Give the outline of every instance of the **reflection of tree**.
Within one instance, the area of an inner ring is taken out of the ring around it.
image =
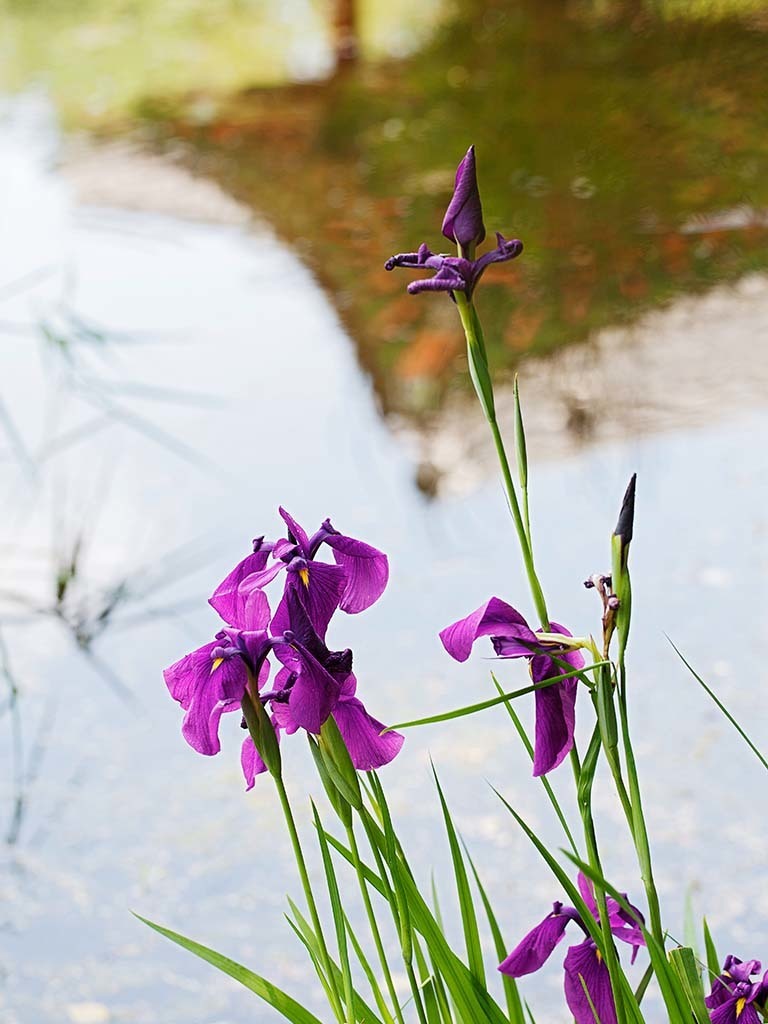
[[[441,299],[405,296],[403,280],[380,269],[388,254],[427,241],[435,247],[456,161],[469,141],[477,143],[487,226],[523,238],[527,249],[517,264],[490,272],[478,297],[495,365],[512,367],[526,351],[542,353],[585,338],[600,326],[627,321],[681,293],[696,292],[766,265],[767,229],[758,211],[768,205],[768,178],[759,172],[765,161],[768,107],[753,100],[768,91],[764,33],[740,21],[662,21],[636,4],[609,5],[598,17],[594,5],[527,0],[513,6],[498,0],[470,0],[420,55],[395,65],[358,66],[324,84],[249,93],[224,103],[214,121],[202,127],[185,114],[184,105],[164,111],[159,132],[192,141],[202,169],[267,214],[281,235],[293,243],[332,293],[374,381],[384,409],[419,415],[439,403],[459,378],[463,357]],[[738,225],[728,212],[747,211]]]

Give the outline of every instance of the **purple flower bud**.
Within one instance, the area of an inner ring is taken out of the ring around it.
[[[470,147],[457,168],[454,191],[443,221],[442,234],[451,241],[455,241],[463,250],[467,246],[480,244],[484,240],[486,232],[483,220],[481,202],[477,184],[474,145]]]

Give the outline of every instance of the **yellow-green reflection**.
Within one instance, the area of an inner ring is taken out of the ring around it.
[[[407,274],[383,272],[385,257],[425,241],[436,249],[443,245],[439,230],[456,163],[470,142],[476,143],[487,227],[523,238],[527,249],[518,262],[489,270],[478,296],[494,366],[512,368],[528,351],[543,352],[586,338],[599,327],[626,321],[683,293],[699,291],[768,265],[768,116],[767,5],[748,0],[702,0],[687,5],[685,19],[676,0],[579,2],[478,0],[439,5],[426,6],[402,38],[413,45],[441,9],[446,19],[421,50],[402,60],[348,62],[323,81],[226,93],[229,71],[207,51],[223,80],[199,74],[194,88],[144,82],[129,110],[105,121],[131,127],[137,117],[161,146],[169,140],[191,163],[262,213],[303,254],[334,298],[373,378],[384,409],[419,417],[438,406],[449,389],[466,385],[462,345],[450,301],[443,296],[406,295]],[[264,17],[261,41],[272,39],[267,5],[230,1],[212,9],[231,12],[206,34],[209,44],[220,30],[245,50],[248,37],[237,38],[238,17],[258,9]],[[383,40],[406,5],[358,4],[358,29]],[[204,4],[125,2],[124,6],[158,13],[161,6],[190,18],[188,34],[171,31],[176,44],[204,45],[191,11],[204,20]],[[292,32],[327,32],[332,21],[326,4],[321,29],[286,20],[282,53]]]

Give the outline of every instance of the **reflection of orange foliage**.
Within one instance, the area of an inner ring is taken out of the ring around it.
[[[403,378],[426,377],[437,377],[443,374],[451,365],[460,348],[460,342],[457,332],[425,329],[416,334],[412,343],[401,355],[396,365],[397,374]]]
[[[505,345],[513,349],[521,351],[529,349],[535,340],[536,336],[545,317],[545,310],[540,306],[533,308],[520,307],[510,316],[505,327],[503,338]]]
[[[424,314],[424,306],[416,298],[407,293],[402,294],[400,287],[396,289],[401,293],[394,297],[373,316],[370,325],[372,334],[390,340],[399,334],[403,326],[415,324]],[[390,291],[392,290],[392,282],[397,280],[379,272],[378,277],[386,282]]]
[[[690,260],[688,250],[688,240],[681,234],[670,234],[663,238],[661,245],[663,265],[668,273],[675,275],[686,273],[690,266]]]
[[[508,262],[503,264],[492,264],[485,270],[482,281],[484,285],[491,283],[496,284],[500,284],[517,289],[521,283],[522,275],[519,266],[510,265]]]
[[[591,285],[580,282],[571,282],[563,288],[562,297],[562,312],[563,318],[567,323],[574,324],[584,320],[588,314],[593,290]]]
[[[636,300],[642,298],[648,294],[649,288],[649,284],[645,275],[640,270],[633,270],[619,276],[619,288],[622,295],[626,298],[632,300]]]

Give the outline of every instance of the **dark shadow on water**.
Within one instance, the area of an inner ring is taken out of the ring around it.
[[[450,303],[444,296],[407,296],[407,274],[384,273],[383,262],[393,252],[415,249],[423,240],[436,251],[446,245],[439,230],[455,166],[470,141],[477,145],[486,226],[523,239],[526,251],[516,263],[490,269],[478,298],[494,365],[511,370],[526,353],[543,353],[583,340],[604,326],[625,323],[681,294],[700,292],[768,265],[766,145],[768,122],[765,20],[659,19],[642,2],[602,6],[530,0],[515,3],[469,1],[423,52],[403,62],[378,65],[348,64],[326,83],[249,91],[211,105],[211,115],[201,124],[199,97],[173,103],[149,97],[140,109],[144,134],[258,210],[310,265],[331,295],[357,345],[360,361],[373,378],[383,411],[418,421],[440,406],[449,391],[467,386],[463,350]]]

